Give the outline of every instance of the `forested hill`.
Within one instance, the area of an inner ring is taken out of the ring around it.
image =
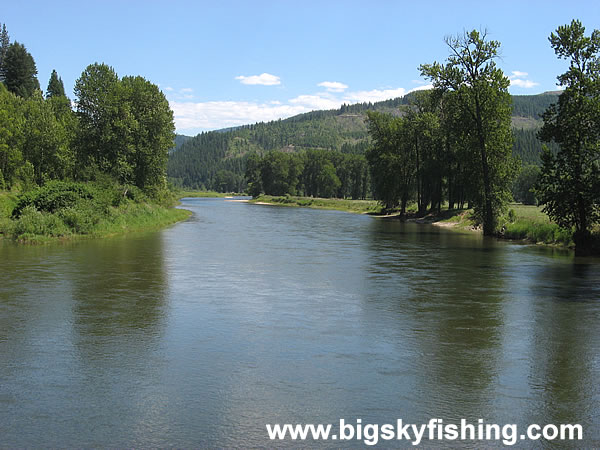
[[[364,153],[368,145],[366,111],[373,110],[399,115],[409,107],[412,95],[408,93],[405,97],[374,103],[343,105],[340,109],[315,111],[299,115],[283,120],[244,126],[232,129],[206,132],[189,139],[179,138],[176,148],[170,155],[168,167],[168,176],[175,185],[193,188],[221,190],[242,190],[245,186],[244,173],[247,156],[252,153],[262,154],[272,150],[295,152],[308,149],[325,149],[357,154]],[[549,92],[544,94],[524,96],[513,96],[513,124],[515,140],[514,151],[524,162],[538,164],[541,145],[536,136],[537,129],[542,125],[540,116],[548,106],[557,100],[558,92]]]

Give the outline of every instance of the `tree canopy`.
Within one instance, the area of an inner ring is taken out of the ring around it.
[[[96,63],[87,67],[75,84],[75,93],[77,97],[77,115],[79,119],[78,152],[80,163],[89,167],[95,167],[104,172],[109,173],[123,184],[132,183],[143,189],[166,185],[165,171],[169,148],[173,147],[174,129],[173,114],[166,99],[157,86],[140,77],[129,77],[119,78],[111,66]]]
[[[40,86],[37,77],[37,69],[33,57],[22,44],[14,41],[8,48],[2,62],[2,75],[3,81],[8,90],[23,98],[31,97],[35,92],[40,90]]]
[[[51,74],[46,92],[46,97],[48,98],[61,96],[64,97],[66,96],[65,92],[64,85],[61,78],[57,74],[56,70],[53,70]]]
[[[554,141],[560,146],[557,153],[546,152],[543,156],[543,165],[538,192],[540,203],[544,205],[544,211],[561,226],[567,229],[574,228],[574,240],[577,253],[584,254],[592,251],[591,228],[600,218],[600,60],[598,54],[600,47],[600,30],[594,30],[589,37],[585,35],[585,28],[580,21],[574,20],[568,25],[561,26],[548,38],[558,58],[569,60],[569,69],[557,77],[560,84],[564,89],[559,98],[557,103],[550,106],[543,116],[544,124],[539,134],[544,141]]]
[[[460,107],[464,112],[465,137],[470,140],[470,146],[475,152],[471,154],[470,163],[477,168],[478,178],[481,182],[474,199],[475,210],[483,224],[484,235],[495,234],[497,218],[505,203],[510,197],[509,189],[514,172],[515,165],[511,157],[512,141],[511,128],[511,98],[508,92],[509,80],[495,64],[500,46],[499,41],[487,40],[486,33],[474,30],[445,40],[450,52],[445,65],[436,62],[419,66],[422,74],[432,80],[435,89],[443,93],[449,91],[455,92]]]

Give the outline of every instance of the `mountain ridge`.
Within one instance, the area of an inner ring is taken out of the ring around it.
[[[170,154],[167,174],[171,182],[178,186],[191,188],[218,189],[217,173],[226,172],[238,178],[238,185],[242,186],[246,157],[252,153],[262,154],[275,150],[294,152],[310,149],[321,149],[336,150],[344,153],[363,154],[368,146],[366,111],[374,110],[400,116],[407,108],[415,94],[410,93],[405,96],[374,103],[345,104],[337,109],[311,111],[284,119],[204,132],[187,139],[180,139],[180,143]],[[542,124],[541,113],[557,100],[560,91],[551,91],[533,95],[512,95],[513,103],[512,124],[515,138],[514,153],[527,163],[540,164],[541,143],[535,135]]]

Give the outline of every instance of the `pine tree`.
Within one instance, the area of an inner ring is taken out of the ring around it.
[[[10,42],[9,36],[6,29],[6,25],[2,24],[0,35],[0,82],[4,81],[3,71],[3,67],[5,58]]]
[[[66,96],[63,83],[61,78],[57,74],[56,70],[53,70],[49,81],[46,94],[46,98],[57,97],[61,96],[64,97]]]
[[[17,42],[15,42],[9,46],[2,64],[2,74],[4,82],[8,90],[24,98],[31,97],[35,91],[40,89],[39,83],[37,77],[37,69],[32,55],[26,50],[25,46]]]

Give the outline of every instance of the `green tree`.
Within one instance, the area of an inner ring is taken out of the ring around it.
[[[154,195],[166,188],[166,167],[169,151],[174,145],[174,130],[173,113],[166,99],[157,86],[140,77],[125,77],[121,80],[112,68],[104,64],[93,64],[87,67],[75,84],[75,92],[78,98],[77,107],[77,115],[79,119],[78,150],[80,164],[96,166],[100,171],[111,174],[120,182],[126,184],[134,184]]]
[[[436,62],[420,66],[421,74],[432,80],[435,89],[442,91],[453,91],[457,94],[460,107],[468,113],[468,123],[470,146],[478,152],[472,159],[473,165],[477,160],[478,172],[481,185],[474,200],[476,212],[482,221],[484,234],[491,235],[496,231],[497,218],[510,196],[509,188],[515,167],[511,154],[512,143],[511,124],[511,98],[508,92],[509,80],[495,64],[494,60],[498,55],[499,41],[486,41],[486,34],[474,30],[455,37],[450,37],[445,40],[450,50],[450,54],[445,65]]]
[[[169,151],[173,146],[175,135],[175,129],[173,113],[165,96],[156,85],[139,76],[134,77],[128,76],[121,80],[120,104],[127,113],[132,125],[127,131],[129,165],[132,169],[132,180],[135,185],[146,190],[161,190],[166,188],[166,167]]]
[[[527,205],[536,205],[537,201],[536,194],[534,189],[539,178],[541,170],[539,166],[530,164],[522,166],[513,186],[512,191],[515,200]]]
[[[40,89],[39,83],[37,77],[37,69],[33,57],[22,44],[15,42],[8,47],[2,65],[2,76],[5,84],[8,90],[23,98],[27,98],[31,96]]]
[[[18,171],[23,162],[22,149],[23,145],[25,120],[23,114],[22,99],[9,92],[4,85],[0,82],[0,171],[2,171],[6,188],[11,188],[15,181],[17,181]]]
[[[256,153],[252,153],[248,158],[246,164],[245,177],[247,182],[248,188],[248,192],[252,197],[256,197],[260,195],[263,191],[261,179],[261,159]]]
[[[2,24],[0,32],[0,82],[4,81],[3,69],[4,63],[10,42],[9,36],[5,24]]]
[[[57,74],[56,70],[53,70],[49,81],[46,93],[46,98],[61,96],[66,96],[65,92],[64,85],[61,78]]]
[[[541,139],[545,141],[554,141],[560,146],[556,156],[547,150],[543,156],[543,165],[538,192],[540,203],[544,205],[544,211],[563,228],[575,229],[573,237],[577,254],[586,254],[592,252],[591,228],[600,219],[600,60],[598,54],[600,47],[600,30],[594,30],[590,36],[585,36],[585,28],[579,21],[573,20],[570,25],[561,26],[548,38],[558,58],[569,60],[569,69],[558,77],[559,84],[564,87],[557,104],[550,106],[543,116],[544,124],[540,132]]]
[[[77,116],[79,120],[79,128],[77,138],[77,146],[78,164],[81,169],[88,169],[93,166],[104,172],[111,173],[118,175],[119,156],[123,154],[126,143],[123,129],[128,127],[128,115],[125,109],[119,107],[119,78],[112,68],[104,64],[92,64],[87,67],[75,84],[74,91],[77,98]]]
[[[407,204],[414,190],[414,182],[416,169],[414,156],[409,141],[410,135],[407,122],[401,117],[395,118],[390,115],[376,112],[370,110],[367,114],[368,120],[368,130],[372,140],[372,145],[368,150],[366,156],[371,173],[371,180],[374,197],[382,203],[386,209],[392,209],[401,204],[401,214],[405,213]]]
[[[261,165],[261,179],[265,194],[271,195],[283,195],[287,194],[294,195],[297,193],[297,187],[302,169],[302,165],[298,157],[292,154],[277,151],[273,151],[268,153],[263,157]]]
[[[52,179],[64,179],[72,175],[75,161],[72,151],[73,132],[72,113],[56,114],[54,104],[59,98],[43,100],[40,93],[24,102],[25,125],[24,130],[23,155],[24,159],[32,164],[33,168],[34,180],[40,186],[46,181]]]

